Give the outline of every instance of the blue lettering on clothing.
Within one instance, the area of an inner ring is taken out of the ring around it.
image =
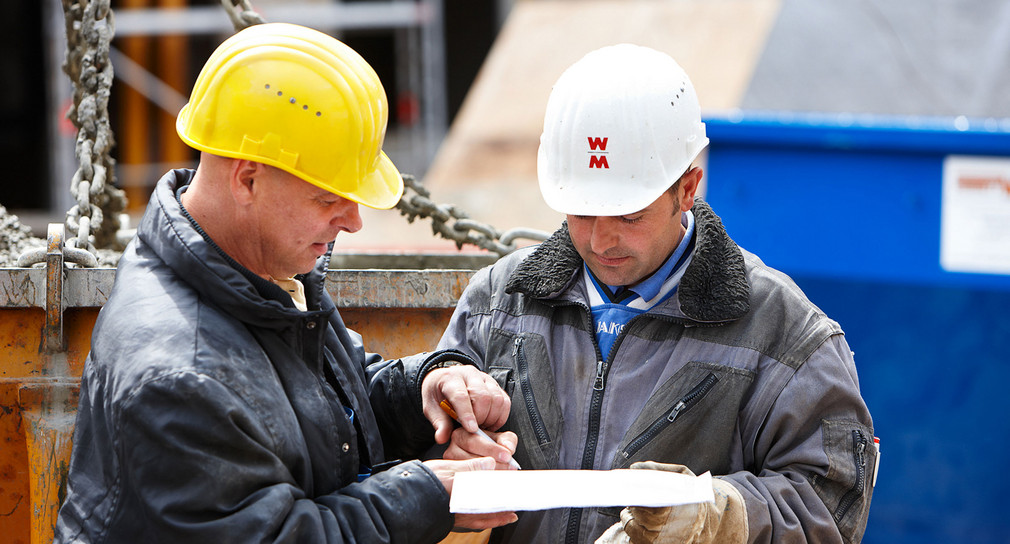
[[[603,284],[592,273],[588,266],[583,265],[584,279],[588,293],[590,310],[595,324],[595,334],[602,358],[607,361],[611,360],[613,347],[628,322],[636,316],[649,310],[674,295],[680,280],[693,255],[694,219],[692,212],[688,211],[682,215],[682,224],[685,228],[685,234],[679,245],[658,270],[644,280],[633,286],[614,286]]]
[[[610,359],[610,352],[616,340],[623,330],[626,323],[632,318],[644,312],[644,310],[629,307],[622,304],[607,303],[594,306],[590,309],[596,324],[596,336],[602,355],[606,361]]]

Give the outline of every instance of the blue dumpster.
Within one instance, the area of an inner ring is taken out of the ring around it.
[[[818,306],[842,325],[855,355],[862,391],[874,418],[875,432],[881,439],[881,462],[864,543],[1010,543],[1010,498],[1006,484],[1010,467],[1010,256],[1010,119],[892,117],[793,113],[737,112],[705,118],[710,139],[706,196],[736,241],[772,266],[790,275]]]

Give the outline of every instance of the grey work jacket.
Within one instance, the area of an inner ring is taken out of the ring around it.
[[[684,464],[697,474],[708,471],[734,484],[745,498],[751,542],[858,542],[863,535],[872,493],[870,478],[875,456],[871,417],[860,395],[855,365],[840,327],[810,302],[793,282],[732,242],[712,208],[699,199],[692,208],[696,221],[694,255],[673,297],[628,322],[607,359],[599,352],[582,275],[583,262],[571,242],[566,225],[541,245],[521,250],[474,274],[438,347],[459,349],[473,357],[512,397],[512,410],[506,427],[520,436],[516,460],[526,469],[617,469],[642,460]],[[590,543],[618,519],[619,507],[522,512],[518,523],[497,530],[492,542]]]
[[[446,491],[433,472],[418,461],[402,463],[357,482],[367,466],[379,471],[388,457],[417,455],[433,444],[432,428],[421,412],[419,380],[444,353],[386,361],[363,350],[360,336],[345,327],[322,283],[328,258],[321,258],[315,271],[302,278],[309,312],[298,311],[284,292],[233,262],[184,215],[175,192],[192,179],[192,171],[172,171],[159,182],[134,239],[121,257],[114,288],[94,327],[92,348],[85,365],[66,496],[55,532],[57,542],[178,542],[215,544],[265,542],[438,542],[453,526]]]

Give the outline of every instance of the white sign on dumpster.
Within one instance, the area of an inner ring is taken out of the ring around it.
[[[1010,274],[1010,158],[959,156],[947,156],[943,166],[943,179],[940,264],[946,271],[999,274]]]

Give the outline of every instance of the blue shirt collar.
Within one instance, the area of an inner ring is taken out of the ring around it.
[[[638,284],[628,289],[636,293],[644,300],[651,300],[657,296],[662,288],[665,281],[681,267],[686,257],[690,255],[690,248],[692,243],[695,223],[693,213],[689,210],[682,214],[682,224],[686,229],[684,236],[675,250],[659,269]],[[609,286],[612,292],[617,292],[621,286]]]

